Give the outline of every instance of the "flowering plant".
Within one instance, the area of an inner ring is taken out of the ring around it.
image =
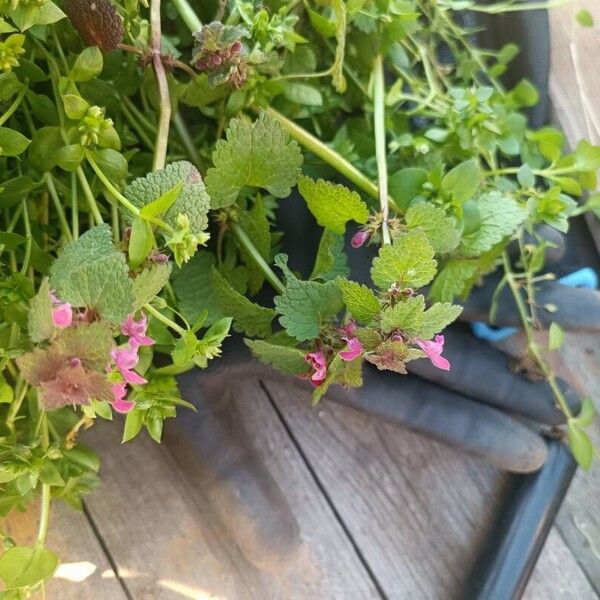
[[[0,256],[3,279],[0,285],[0,515],[41,499],[38,543],[24,547],[3,535],[5,551],[0,557],[1,598],[25,598],[43,586],[59,562],[45,543],[51,499],[62,499],[77,508],[97,483],[98,459],[77,437],[98,418],[112,420],[114,412],[125,414],[124,442],[145,431],[160,442],[164,420],[193,405],[180,397],[175,376],[217,358],[230,329],[243,334],[253,355],[283,372],[310,380],[317,402],[332,383],[360,387],[363,362],[402,374],[411,360],[427,359],[440,369],[452,368],[443,354],[443,329],[461,314],[459,304],[483,276],[503,264],[504,280],[514,291],[537,366],[552,384],[554,376],[531,334],[535,321],[521,295],[521,286],[532,296],[547,244],[534,233],[542,222],[564,233],[570,216],[600,207],[600,196],[593,195],[579,207],[573,198],[595,188],[600,149],[582,140],[573,153],[563,154],[564,138],[556,128],[529,129],[521,109],[535,105],[539,95],[527,80],[507,91],[498,80],[518,50],[512,44],[494,52],[475,48],[452,12],[467,9],[492,12],[519,8],[511,0],[483,7],[470,0],[326,0],[316,3],[293,1],[203,3],[201,16],[184,0],[107,0],[0,0]],[[312,275],[303,281],[289,268],[273,219],[280,202],[296,187],[323,231]],[[360,252],[367,243],[379,248],[371,268],[372,288],[350,279],[345,251]],[[591,457],[587,435],[555,385],[557,404],[566,412],[573,452],[584,466]],[[521,241],[520,273],[514,273],[505,248],[514,239]],[[273,306],[259,305],[253,298],[267,285],[276,291]],[[348,250],[343,241],[347,229],[353,233]]]

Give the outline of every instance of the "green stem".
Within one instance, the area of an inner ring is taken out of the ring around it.
[[[190,31],[193,33],[200,31],[202,27],[202,23],[193,9],[190,5],[187,0],[172,0],[175,7],[184,22]]]
[[[28,86],[24,85],[17,96],[13,102],[6,111],[0,118],[0,126],[2,126],[12,115],[19,106],[24,97],[28,90]]]
[[[173,119],[173,122],[189,157],[196,167],[200,168],[201,161],[192,138],[186,124],[181,115],[180,112],[176,112]]]
[[[76,169],[76,173],[82,187],[90,211],[97,225],[104,222],[88,181],[81,166]]]
[[[79,205],[78,196],[77,175],[74,171],[71,174],[71,210],[72,232],[73,239],[77,240],[79,236]]]
[[[124,114],[127,120],[130,125],[135,131],[139,137],[141,141],[145,144],[148,149],[152,151],[154,148],[152,141],[134,115],[128,107],[126,103],[123,103],[121,107]]]
[[[554,8],[562,6],[571,1],[569,0],[549,0],[545,1],[527,3],[526,1],[519,4],[510,5],[505,2],[500,2],[486,6],[474,3],[473,5],[468,7],[468,10],[490,14],[496,14],[514,12],[536,10],[542,10]]]
[[[307,149],[320,158],[370,196],[377,199],[379,198],[379,191],[378,186],[338,153],[298,125],[284,116],[273,108],[269,107],[267,111],[271,116],[275,118],[294,139]],[[393,198],[388,197],[388,204],[397,212],[402,212],[398,207]]]
[[[384,244],[391,244],[391,239],[388,224],[389,213],[388,194],[388,180],[386,152],[387,154],[385,128],[385,91],[383,61],[382,56],[380,54],[375,58],[373,70],[373,80],[374,124],[377,167],[378,171],[379,199],[382,216],[382,235]]]
[[[48,530],[51,498],[51,490],[49,484],[42,484],[41,505],[40,515],[37,539],[37,543],[43,545],[46,539]],[[41,436],[42,448],[46,450],[49,445],[49,434],[47,416],[45,412],[43,412],[42,417]]]
[[[524,330],[526,337],[528,350],[535,360],[545,377],[554,395],[556,402],[563,413],[568,420],[573,417],[572,413],[552,371],[543,356],[539,346],[535,340],[533,329],[531,325],[525,302],[522,296],[510,264],[510,259],[507,252],[503,252],[503,264],[506,281],[510,288],[516,304]]]
[[[145,311],[178,333],[182,336],[188,332],[186,330],[154,308],[151,304],[147,303],[143,307]]]
[[[21,268],[21,274],[25,275],[29,267],[31,257],[32,249],[32,243],[33,241],[29,216],[26,197],[22,199],[23,215],[24,222],[26,241],[26,246],[25,253],[23,261]]]
[[[45,173],[43,177],[54,204],[55,209],[57,213],[62,233],[69,242],[73,240],[70,228],[66,218],[64,210],[56,189],[53,179],[50,173]]]
[[[285,291],[285,287],[281,281],[274,272],[256,248],[241,226],[237,223],[233,222],[231,225],[231,229],[240,244],[244,249],[252,258],[256,264],[261,270],[269,282],[278,293],[281,294]]]
[[[139,123],[151,132],[155,134],[157,130],[156,126],[150,121],[148,119],[143,112],[139,110],[135,104],[127,97],[122,98],[124,104],[135,117],[138,123]]]
[[[151,0],[150,12],[151,39],[153,54],[153,65],[157,82],[160,104],[159,122],[154,151],[153,170],[160,170],[165,168],[166,160],[171,114],[171,107],[169,90],[166,74],[162,60],[161,49],[161,0]]]

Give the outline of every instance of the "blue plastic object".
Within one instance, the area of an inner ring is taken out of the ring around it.
[[[598,274],[591,268],[585,267],[559,279],[559,283],[571,287],[594,289],[598,288]],[[495,327],[483,322],[476,322],[471,325],[473,333],[476,337],[492,342],[500,341],[516,333],[518,329],[514,327]]]

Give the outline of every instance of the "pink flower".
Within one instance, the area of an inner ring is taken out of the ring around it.
[[[310,376],[311,383],[316,387],[320,386],[326,378],[327,374],[327,364],[325,356],[321,350],[307,354],[305,357],[306,362],[310,364],[313,370]]]
[[[128,344],[127,346],[119,348],[113,348],[111,351],[111,356],[117,368],[125,380],[128,383],[141,385],[147,383],[147,380],[133,370],[140,360],[135,346]]]
[[[351,238],[351,246],[356,249],[362,247],[366,243],[369,238],[369,233],[364,230],[360,230]]]
[[[125,335],[129,336],[130,338],[129,342],[133,348],[137,348],[139,346],[152,346],[155,342],[153,339],[145,335],[147,327],[147,318],[144,313],[140,320],[136,321],[134,319],[133,314],[130,314],[121,326],[121,332]]]
[[[132,410],[135,405],[134,401],[125,400],[128,391],[127,388],[127,384],[123,382],[124,383],[117,383],[112,385],[112,392],[115,399],[110,403],[116,411],[124,414]]]
[[[347,349],[343,351],[339,352],[339,356],[345,361],[351,361],[358,357],[363,351],[363,347],[361,343],[358,338],[354,337],[342,337],[347,343]]]
[[[448,360],[441,356],[444,344],[444,335],[437,335],[434,340],[425,341],[420,339],[415,339],[415,341],[421,350],[423,350],[434,366],[440,369],[448,371],[450,370],[451,366]]]
[[[73,311],[70,304],[61,302],[54,294],[51,294],[51,301],[53,306],[51,315],[54,326],[62,329],[68,327],[72,324],[73,316]]]
[[[352,320],[351,319],[348,323],[343,326],[339,328],[339,332],[348,336],[353,336],[357,328],[357,327],[356,323]]]

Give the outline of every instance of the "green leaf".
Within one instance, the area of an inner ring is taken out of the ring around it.
[[[271,324],[275,316],[275,310],[261,306],[252,302],[242,295],[235,291],[216,269],[213,270],[212,281],[215,293],[215,297],[219,307],[222,312],[233,317],[234,329],[239,332],[243,332],[250,336],[263,337],[268,337],[271,333]]]
[[[332,281],[321,283],[313,281],[302,281],[297,279],[287,266],[287,255],[278,255],[275,261],[284,273],[286,280],[286,288],[283,293],[275,298],[275,310],[280,316],[279,321],[289,335],[300,341],[312,340],[318,337],[321,324],[328,318],[338,313],[343,307],[343,300],[341,292],[336,282]]]
[[[531,82],[526,79],[522,79],[515,87],[510,94],[517,107],[521,108],[524,107],[533,107],[539,102],[539,93],[535,86]]]
[[[450,302],[456,298],[463,299],[465,289],[468,289],[468,284],[475,276],[478,271],[478,266],[476,262],[462,259],[452,259],[444,265],[443,269],[439,272],[434,281],[430,291],[430,296],[433,301]]]
[[[95,150],[91,153],[99,168],[113,183],[122,181],[128,176],[128,166],[127,161],[121,153],[111,148],[104,148],[99,150]]]
[[[271,235],[266,206],[262,198],[258,196],[251,209],[242,212],[239,216],[239,224],[263,259],[268,262],[270,257],[271,243]],[[248,280],[248,293],[253,296],[259,291],[264,282],[264,273],[256,264],[256,262],[252,256],[242,248],[240,248],[243,261],[249,273]]]
[[[155,243],[153,232],[150,223],[139,218],[135,218],[132,222],[130,238],[128,246],[128,251],[129,263],[132,268],[136,268],[144,262],[154,247]]]
[[[40,480],[45,484],[52,486],[57,486],[61,487],[65,485],[65,482],[61,476],[55,464],[51,460],[47,459],[44,462],[40,471]]]
[[[17,156],[24,152],[30,144],[30,140],[16,130],[4,127],[0,127],[0,156],[12,157]]]
[[[47,0],[40,6],[35,4],[27,5],[23,3],[14,10],[11,11],[11,17],[13,21],[22,32],[36,25],[46,25],[54,23],[60,20],[66,16],[54,2]]]
[[[137,436],[141,431],[143,424],[144,411],[135,408],[127,413],[125,423],[122,440],[122,443],[128,442]]]
[[[419,332],[423,322],[425,310],[425,298],[421,295],[410,297],[398,303],[392,307],[387,308],[382,312],[381,323],[381,327],[383,332],[388,334],[396,330],[401,331],[407,335],[419,337]]]
[[[171,266],[168,262],[161,264],[155,264],[143,270],[133,281],[134,311],[138,310],[147,303],[151,302],[168,282],[171,272]]]
[[[67,356],[78,356],[85,368],[103,371],[107,363],[110,351],[114,344],[110,325],[104,321],[97,321],[90,323],[83,323],[76,327],[70,327],[60,331],[52,347],[54,351]]]
[[[196,354],[194,357],[195,364],[201,368],[206,368],[208,360],[221,355],[221,344],[228,335],[232,322],[232,317],[225,317],[212,324],[202,339],[198,342]]]
[[[161,215],[169,209],[174,204],[181,194],[184,186],[184,181],[182,180],[169,190],[156,199],[142,207],[140,213],[141,218],[150,220]]]
[[[572,454],[579,466],[588,471],[591,467],[593,459],[593,446],[589,436],[577,423],[570,419],[567,423],[567,437]]]
[[[390,176],[388,183],[391,196],[396,200],[400,208],[407,209],[411,201],[418,195],[428,178],[428,172],[421,168],[410,167],[398,171]]]
[[[212,208],[222,208],[234,204],[241,189],[248,186],[265,189],[278,198],[286,197],[290,192],[298,177],[303,156],[297,143],[289,140],[288,134],[284,131],[279,123],[262,111],[257,121],[250,123],[239,118],[232,119],[227,130],[227,140],[218,140],[213,155],[213,167],[208,170],[206,177],[206,183],[211,202]]]
[[[418,288],[428,284],[435,277],[437,263],[434,257],[434,251],[424,234],[420,231],[414,229],[399,237],[390,245],[385,245],[380,248],[379,255],[374,259],[371,274],[372,280],[378,288],[386,290],[395,284],[402,289],[407,288]]]
[[[581,140],[578,144],[574,153],[575,159],[574,169],[578,171],[588,172],[589,171],[596,171],[600,169],[600,147],[591,144],[585,140]]]
[[[583,399],[580,412],[577,417],[573,418],[572,421],[577,423],[581,427],[589,427],[594,421],[596,414],[596,409],[593,401],[589,397]]]
[[[455,249],[458,245],[460,240],[460,236],[453,219],[445,214],[444,210],[426,202],[422,202],[411,205],[405,215],[406,224],[409,230],[418,229],[423,232],[436,253],[448,253]]]
[[[589,11],[582,8],[576,15],[576,19],[579,24],[584,27],[590,28],[594,26],[594,21],[593,17]]]
[[[22,89],[23,85],[16,76],[14,72],[10,71],[8,72],[0,73],[0,101],[6,101],[16,94]]]
[[[283,96],[290,102],[306,106],[323,106],[323,98],[318,89],[310,85],[298,82],[290,81],[285,81],[283,87]]]
[[[562,328],[556,323],[552,322],[549,328],[549,336],[548,347],[550,351],[554,351],[559,349],[563,345],[564,339],[564,332]]]
[[[84,49],[77,58],[74,65],[71,70],[70,75],[71,79],[77,82],[84,82],[92,80],[102,72],[103,66],[103,58],[102,53],[97,46],[92,46]]]
[[[30,310],[28,316],[28,334],[32,342],[37,343],[49,339],[55,331],[55,328],[52,321],[52,307],[50,291],[48,280],[44,278],[36,296],[32,299]]]
[[[14,391],[12,387],[5,381],[3,377],[0,376],[0,404],[11,404],[14,399]]]
[[[32,547],[17,546],[7,549],[0,557],[0,577],[9,589],[19,588],[38,584],[50,578],[58,567],[59,561],[58,557],[45,547],[39,545]]]
[[[348,310],[354,319],[360,323],[367,324],[371,322],[380,312],[380,304],[374,292],[369,288],[356,282],[338,278],[337,282],[342,292],[344,302]]]
[[[65,145],[58,127],[49,126],[40,128],[33,134],[31,143],[29,147],[28,154],[29,164],[40,172],[44,172],[51,171],[56,164],[56,160],[59,149]]]
[[[90,229],[77,240],[67,244],[52,266],[50,284],[62,301],[68,302],[77,307],[84,307],[96,310],[101,317],[116,323],[121,323],[133,309],[133,289],[132,282],[128,275],[128,268],[124,255],[113,247],[110,226],[103,224]]]
[[[518,170],[517,174],[517,178],[521,186],[525,189],[531,188],[535,186],[535,176],[530,166],[525,162]]]
[[[425,339],[431,339],[437,334],[441,332],[449,325],[457,319],[464,309],[460,306],[447,303],[437,303],[432,305],[429,309],[425,311],[423,322],[418,332],[418,337]]]
[[[443,178],[441,184],[441,190],[454,198],[455,201],[462,203],[471,198],[478,191],[480,180],[480,175],[478,166],[476,160],[469,160],[459,164],[448,172]]]
[[[344,251],[344,237],[336,234],[325,228],[321,237],[314,266],[311,274],[310,279],[319,279],[325,281],[333,280],[339,277],[346,277],[349,273],[349,268],[347,264],[347,257]]]
[[[74,120],[81,120],[86,114],[91,105],[80,96],[73,94],[63,94],[62,99],[65,113],[68,118]]]
[[[464,235],[461,242],[461,250],[464,256],[468,258],[478,256],[489,250],[508,236],[513,234],[528,216],[527,209],[521,206],[512,196],[496,191],[491,191],[480,196],[476,205],[478,212],[478,226]]]
[[[208,221],[207,214],[210,207],[210,200],[199,172],[189,161],[178,161],[167,165],[164,169],[148,173],[145,177],[137,178],[125,189],[124,194],[133,204],[142,210],[156,201],[161,201],[148,210],[152,216],[155,210],[166,210],[162,219],[173,228],[177,228],[177,218],[179,214],[185,214],[189,218],[191,234],[198,235],[208,227]],[[177,188],[183,181],[183,187],[178,195]],[[175,194],[177,198],[171,203]]]
[[[62,147],[57,151],[54,159],[56,164],[65,171],[72,172],[78,168],[85,157],[85,149],[79,144],[73,144]]]
[[[353,220],[363,225],[368,220],[368,210],[366,205],[361,199],[358,193],[350,190],[341,184],[334,184],[320,179],[315,181],[306,176],[300,176],[298,183],[298,189],[306,201],[308,207],[320,225],[340,235],[345,232],[346,222]]]
[[[308,364],[305,359],[305,353],[301,350],[294,347],[278,345],[259,340],[253,340],[245,339],[244,342],[250,349],[253,355],[261,361],[271,366],[282,373],[290,375],[297,375],[309,372]]]
[[[3,250],[12,251],[16,249],[27,241],[27,238],[19,234],[12,232],[0,232],[0,244],[3,248]]]

